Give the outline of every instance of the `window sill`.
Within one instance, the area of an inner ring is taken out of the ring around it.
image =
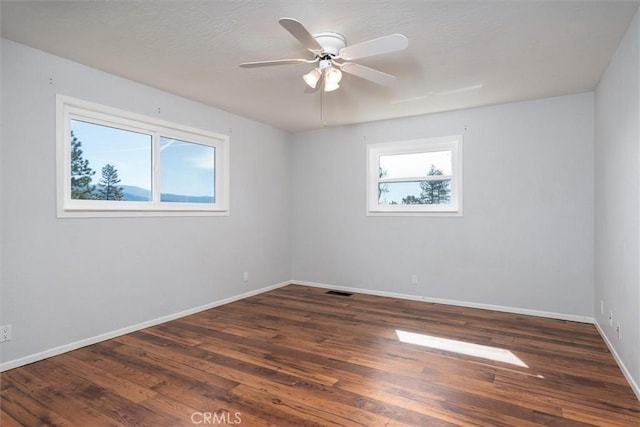
[[[191,211],[181,210],[144,210],[130,211],[120,210],[116,211],[100,210],[63,210],[57,212],[57,218],[65,219],[68,218],[112,218],[123,217],[121,218],[132,217],[206,217],[229,216],[229,210],[195,210]]]
[[[461,211],[453,212],[431,212],[409,211],[368,211],[366,215],[369,216],[403,216],[426,217],[462,217],[463,215]]]

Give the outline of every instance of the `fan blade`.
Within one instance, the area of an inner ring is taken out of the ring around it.
[[[279,23],[292,35],[307,49],[313,51],[321,52],[324,49],[302,24],[298,21],[294,19],[285,17],[280,19]]]
[[[338,57],[345,60],[352,60],[403,50],[408,47],[408,41],[407,37],[401,34],[393,34],[342,48],[339,52]]]
[[[392,75],[355,63],[345,63],[340,66],[342,71],[353,75],[373,82],[381,85],[390,86],[396,82],[396,77]]]
[[[298,64],[302,63],[307,64],[316,62],[315,60],[295,59],[285,59],[281,60],[263,61],[252,62],[248,62],[240,64],[240,67],[247,68],[253,68],[258,67],[279,65]]]

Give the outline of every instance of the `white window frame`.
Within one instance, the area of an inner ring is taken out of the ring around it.
[[[81,100],[58,94],[56,98],[57,213],[59,218],[78,217],[184,216],[218,216],[229,215],[229,136],[193,128]],[[71,120],[79,120],[150,135],[152,140],[151,158],[152,170],[152,201],[125,201],[85,200],[71,199],[71,157],[70,124]],[[161,136],[209,146],[215,148],[215,203],[160,202],[160,168],[159,149]]]
[[[420,139],[404,141],[367,144],[367,216],[462,216],[462,135]],[[441,175],[430,177],[380,178],[379,168],[381,156],[424,153],[439,151],[452,151],[452,175]],[[379,184],[398,182],[409,182],[435,180],[450,179],[451,183],[450,204],[418,205],[379,205],[378,200]]]

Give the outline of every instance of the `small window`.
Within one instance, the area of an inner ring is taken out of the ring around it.
[[[368,215],[402,215],[406,214],[431,215],[461,215],[462,197],[462,149],[460,136],[389,143],[371,144],[367,146],[368,158],[367,195]]]
[[[217,215],[228,215],[228,137],[125,112],[58,95],[58,217],[97,216]]]

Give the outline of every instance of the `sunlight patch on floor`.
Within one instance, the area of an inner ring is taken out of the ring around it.
[[[505,349],[450,339],[423,334],[404,331],[400,330],[396,330],[396,334],[400,342],[417,345],[429,348],[462,354],[509,364],[526,368],[530,368],[524,362],[510,351]]]

